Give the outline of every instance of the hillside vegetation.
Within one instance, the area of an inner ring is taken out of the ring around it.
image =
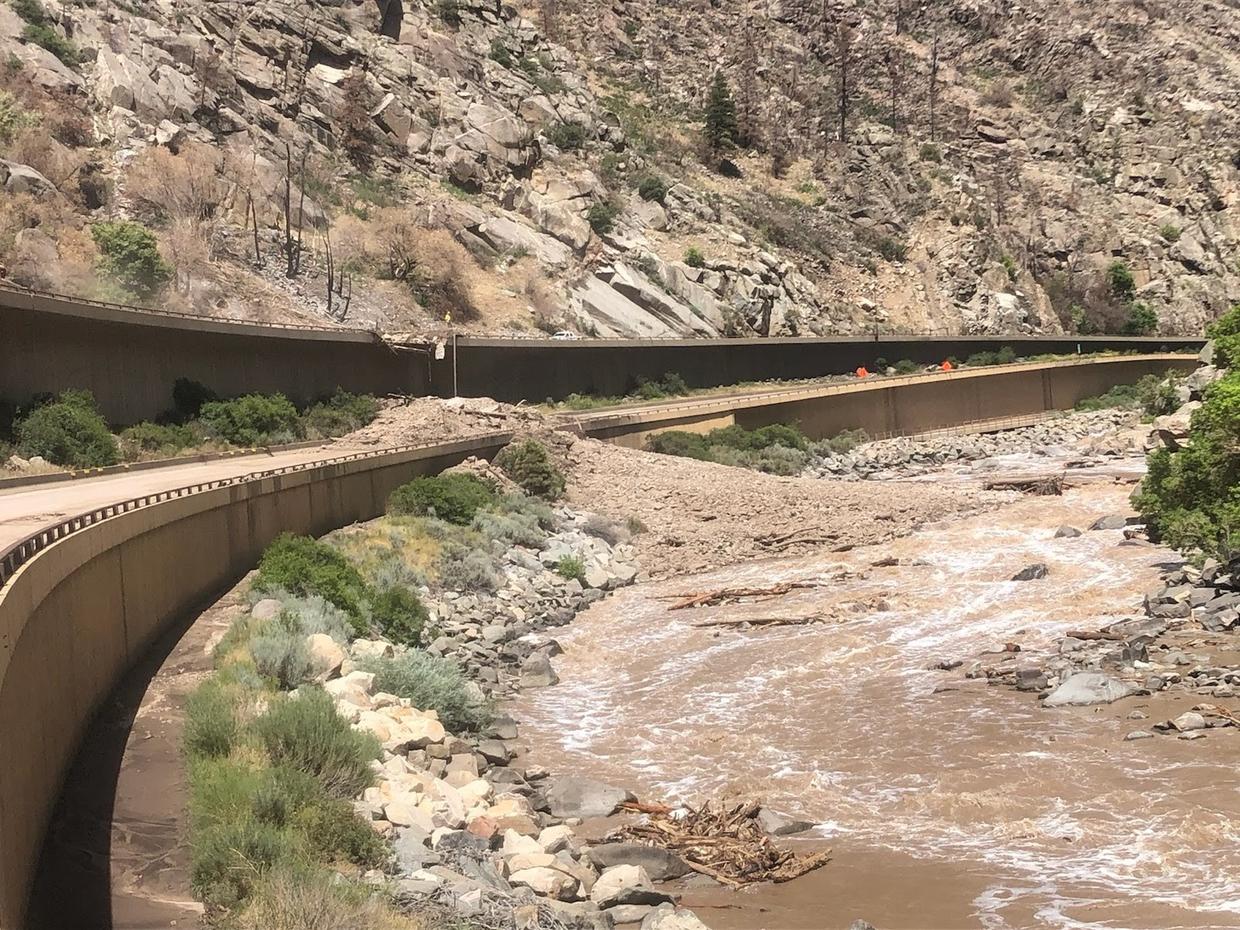
[[[3,0],[0,12],[0,258],[9,280],[28,286],[243,318],[378,326],[390,332],[470,331],[642,336],[778,335],[896,330],[918,332],[1193,332],[1223,311],[1240,281],[1235,252],[1239,153],[1233,140],[1240,29],[1228,8],[1208,2],[1109,4],[956,0],[917,6],[894,0],[873,2],[617,0],[506,6],[495,0],[189,0]]]

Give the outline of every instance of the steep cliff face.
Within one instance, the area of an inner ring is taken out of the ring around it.
[[[523,12],[490,0],[286,0],[93,3],[11,0],[0,6],[0,160],[0,259],[17,282],[92,295],[133,296],[207,313],[380,325],[384,330],[530,332],[568,328],[586,335],[771,335],[888,330],[987,333],[1105,329],[1195,330],[1229,304],[1240,283],[1235,246],[1240,151],[1234,142],[1234,74],[1240,72],[1240,26],[1224,7],[1198,0],[1179,5],[948,1],[909,9],[905,0],[870,3],[545,0]],[[151,228],[170,267],[146,289],[125,278],[95,224],[124,218]],[[736,102],[735,145],[710,151],[701,132],[707,92],[719,72]]]

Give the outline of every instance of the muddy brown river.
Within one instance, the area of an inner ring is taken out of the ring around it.
[[[1131,698],[1110,706],[1049,710],[1027,695],[931,667],[1016,643],[1031,660],[1071,628],[1089,629],[1139,612],[1142,593],[1157,585],[1160,564],[1175,559],[1166,549],[1123,543],[1121,531],[1090,531],[1077,538],[1052,538],[1060,523],[1084,528],[1099,515],[1127,511],[1131,485],[1102,480],[1055,497],[1023,497],[993,512],[933,526],[881,546],[811,558],[766,561],[627,589],[596,605],[560,636],[559,686],[525,693],[514,707],[535,762],[555,771],[585,774],[631,787],[644,798],[698,801],[730,794],[752,796],[817,824],[813,836],[834,848],[835,861],[790,885],[738,893],[700,892],[686,899],[712,928],[841,928],[860,916],[880,927],[1240,928],[1240,731],[1230,728],[1192,742],[1165,737],[1125,743],[1123,735],[1168,714],[1155,698]],[[768,585],[782,579],[826,584],[761,603],[669,612],[667,595],[738,585]],[[825,618],[815,625],[740,629],[703,626],[717,620],[815,615]],[[1033,561],[1048,564],[1049,577],[1025,583],[1007,580]],[[1151,720],[1125,719],[1142,708]]]

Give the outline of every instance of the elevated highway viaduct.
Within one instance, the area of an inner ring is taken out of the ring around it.
[[[122,676],[156,640],[248,572],[267,543],[282,531],[318,534],[381,514],[389,492],[415,475],[436,472],[470,456],[492,457],[511,437],[504,432],[463,440],[387,449],[356,450],[341,445],[111,474],[45,485],[0,488],[0,740],[6,759],[0,767],[0,930],[24,930],[32,882],[49,820],[77,747],[98,709]],[[1079,398],[1171,368],[1189,370],[1196,362],[1185,355],[1149,354],[1018,365],[813,387],[755,391],[595,412],[565,424],[589,435],[633,446],[659,428],[706,429],[734,421],[747,426],[797,421],[813,436],[860,425],[876,435],[968,426],[984,428],[1071,407]],[[58,384],[38,374],[0,337],[0,395],[16,383],[43,390],[116,382],[114,403],[134,412],[150,400],[128,390],[128,360],[98,366],[83,354],[81,367],[60,372]],[[227,381],[230,389],[273,389],[274,382]],[[198,368],[210,383],[214,368]]]

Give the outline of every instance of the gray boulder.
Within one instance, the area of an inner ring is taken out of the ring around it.
[[[692,871],[682,858],[669,851],[636,843],[604,843],[590,848],[587,854],[590,861],[601,871],[617,865],[627,864],[642,867],[653,881],[664,881],[684,876]]]
[[[757,820],[760,827],[769,835],[778,836],[790,835],[803,832],[812,828],[814,823],[795,819],[764,807],[758,813]]]
[[[1132,694],[1136,690],[1133,686],[1097,672],[1080,672],[1071,676],[1057,687],[1044,701],[1044,705],[1050,707],[1079,706],[1110,703]]]
[[[38,171],[26,165],[0,159],[0,187],[12,194],[25,193],[35,195],[45,194],[55,190],[54,185]]]
[[[1118,514],[1113,514],[1098,518],[1089,527],[1090,530],[1108,530],[1121,529],[1128,525],[1128,520],[1126,516]]]
[[[644,919],[641,925],[641,930],[709,930],[705,924],[700,921],[692,911],[685,908],[677,908],[671,904],[665,904],[659,906]]]
[[[1048,566],[1044,563],[1034,563],[1022,569],[1013,576],[1011,580],[1017,582],[1036,580],[1044,578],[1048,575]]]
[[[1082,535],[1081,530],[1066,524],[1059,527],[1055,533],[1053,538],[1074,538]]]
[[[630,865],[618,865],[605,870],[595,882],[590,892],[589,899],[603,909],[623,905],[656,905],[671,901],[671,896],[655,890],[648,875],[642,867]]]
[[[560,818],[577,817],[581,818],[610,816],[625,802],[637,799],[631,792],[588,778],[566,776],[555,779],[545,791],[545,796],[551,815]]]

